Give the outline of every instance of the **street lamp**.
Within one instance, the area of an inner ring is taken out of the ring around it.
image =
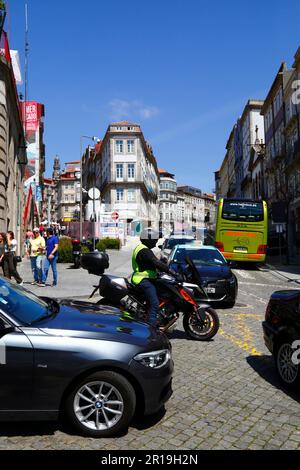
[[[82,135],[80,138],[80,241],[82,241],[83,233],[83,224],[82,203],[82,198],[83,190],[82,192],[83,178],[82,158],[83,156],[83,139],[87,139],[97,143],[100,139],[94,136],[90,136]]]

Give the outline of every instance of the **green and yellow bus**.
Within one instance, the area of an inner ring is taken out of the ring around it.
[[[215,245],[228,261],[233,261],[263,263],[266,257],[267,245],[268,223],[268,216],[267,205],[265,201],[258,201],[247,199],[221,199],[218,204],[215,240]]]

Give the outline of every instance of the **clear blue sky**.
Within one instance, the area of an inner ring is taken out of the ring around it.
[[[214,186],[213,172],[220,166],[229,132],[248,98],[264,98],[282,61],[292,64],[294,54],[300,42],[299,30],[300,0],[258,0],[244,1],[232,0],[211,2],[200,0],[81,0],[28,0],[29,10],[30,42],[29,99],[44,102],[46,109],[45,133],[47,174],[51,174],[54,154],[58,154],[63,162],[79,158],[79,141],[82,134],[103,136],[110,121],[121,119],[133,120],[141,124],[145,137],[152,144],[159,166],[175,173],[179,183],[193,185],[210,192]],[[10,0],[10,46],[22,51],[24,42],[24,0]]]

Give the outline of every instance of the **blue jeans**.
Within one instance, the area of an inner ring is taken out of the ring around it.
[[[154,285],[150,280],[146,279],[144,279],[140,284],[140,286],[143,290],[147,303],[149,307],[149,323],[154,326],[157,326],[157,320],[159,308],[159,300],[157,294],[156,289]]]
[[[57,285],[57,281],[58,277],[57,272],[57,261],[58,257],[56,255],[54,258],[50,260],[47,257],[44,264],[44,268],[45,280],[46,282],[48,275],[48,273],[51,265],[53,276],[53,284],[56,285]]]
[[[44,284],[46,280],[44,272],[43,265],[45,257],[43,256],[32,257],[30,258],[31,260],[31,267],[34,279],[35,282],[42,283]]]

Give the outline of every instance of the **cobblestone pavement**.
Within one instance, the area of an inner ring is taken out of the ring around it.
[[[132,425],[125,436],[113,439],[97,440],[78,437],[63,423],[13,423],[0,425],[0,449],[96,449],[101,450],[136,449],[297,449],[300,445],[300,392],[294,395],[282,389],[278,381],[271,356],[263,344],[261,324],[269,295],[276,289],[291,287],[282,277],[267,270],[240,269],[236,271],[239,281],[239,293],[237,305],[231,310],[219,310],[221,325],[220,333],[210,343],[201,343],[187,339],[180,324],[172,336],[173,353],[175,362],[174,385],[174,395],[166,406],[165,412],[155,417],[138,419]]]

